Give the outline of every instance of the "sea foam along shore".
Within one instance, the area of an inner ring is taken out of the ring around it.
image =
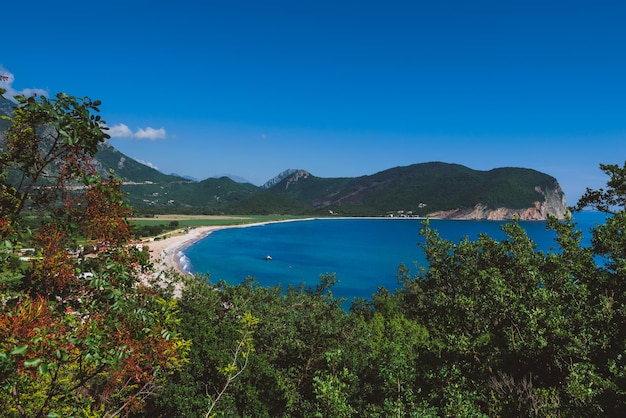
[[[170,233],[167,238],[159,240],[151,240],[145,243],[148,245],[152,263],[157,270],[165,270],[173,268],[182,273],[185,273],[184,269],[181,267],[178,254],[182,249],[205,237],[217,229],[228,228],[220,226],[218,227],[208,226],[206,227],[198,227],[190,229],[186,232],[177,231]]]

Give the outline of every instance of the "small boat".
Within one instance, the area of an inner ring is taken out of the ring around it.
[[[268,255],[263,258],[267,261],[272,260],[272,257],[269,255]]]

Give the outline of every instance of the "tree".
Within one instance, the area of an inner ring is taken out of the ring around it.
[[[421,360],[420,356],[424,353],[429,341],[429,336],[425,326],[406,315],[401,298],[384,288],[380,288],[365,305],[355,304],[351,311],[351,323],[349,327],[352,331],[344,346],[345,358],[345,367],[358,377],[352,386],[356,386],[358,395],[354,396],[353,402],[361,416],[367,415],[390,416],[426,416],[425,412],[417,402],[420,389],[417,384]]]
[[[562,222],[551,218],[546,225],[556,233],[555,248],[548,252],[538,251],[521,226],[515,222],[502,226],[507,238],[499,241],[484,235],[473,241],[466,238],[456,243],[443,239],[426,223],[422,233],[425,239],[423,246],[429,264],[414,278],[405,273],[401,298],[405,315],[426,326],[432,341],[420,357],[422,361],[416,381],[427,403],[447,415],[556,416],[621,416],[626,409],[625,382],[626,310],[625,306],[626,272],[624,232],[626,228],[625,199],[626,167],[602,165],[610,178],[607,189],[588,190],[575,209],[579,210],[590,206],[610,214],[605,223],[594,227],[591,247],[583,247],[581,234],[571,217]]]
[[[290,287],[284,291],[278,287],[262,287],[252,278],[247,278],[241,285],[231,286],[223,282],[211,283],[208,277],[202,276],[186,279],[179,305],[182,319],[181,334],[194,342],[187,363],[178,371],[148,407],[150,416],[204,416],[209,409],[217,415],[266,417],[283,416],[311,416],[328,405],[328,394],[344,385],[340,382],[342,371],[337,376],[332,369],[336,362],[328,363],[328,353],[339,349],[348,332],[346,319],[349,314],[340,307],[343,300],[332,297],[331,287],[335,282],[334,275],[325,275],[314,289]],[[238,355],[253,342],[245,343],[239,351],[233,341],[241,343],[253,336],[255,349],[244,356]],[[223,389],[227,389],[218,401],[215,395],[221,393]]]
[[[616,164],[600,164],[600,168],[609,178],[606,188],[593,189],[587,188],[585,193],[571,210],[576,211],[580,211],[589,207],[598,211],[610,214],[614,214],[625,211],[626,205],[626,161],[623,167],[620,167]]]
[[[206,418],[213,417],[212,412],[215,407],[221,398],[235,379],[245,371],[251,354],[254,350],[252,334],[253,335],[258,324],[259,320],[250,314],[250,312],[245,312],[241,318],[241,329],[239,330],[241,337],[237,342],[233,351],[232,360],[226,365],[218,369],[220,373],[224,376],[225,381],[221,388],[219,388],[214,396],[210,396],[210,406],[205,415]]]
[[[609,177],[606,188],[588,189],[574,209],[579,211],[589,207],[607,214],[605,223],[597,226],[592,232],[592,250],[599,262],[595,280],[590,284],[592,292],[596,298],[598,308],[610,318],[610,322],[601,330],[605,341],[601,351],[597,353],[596,362],[598,369],[611,377],[611,391],[606,396],[606,402],[614,404],[617,411],[623,412],[626,408],[626,357],[626,201],[626,161],[622,167],[615,164],[601,164],[600,167]]]
[[[145,399],[154,393],[159,381],[184,361],[190,343],[177,334],[178,321],[176,301],[159,297],[158,292],[142,283],[140,274],[142,259],[140,250],[129,244],[130,232],[126,218],[131,213],[120,190],[121,183],[112,176],[107,179],[99,178],[92,163],[99,144],[108,138],[103,121],[97,113],[100,103],[87,98],[80,99],[60,93],[53,100],[42,97],[19,97],[5,137],[0,158],[0,290],[3,299],[0,308],[0,405],[8,416],[114,416],[141,408]],[[25,242],[35,246],[38,254],[28,261],[20,261],[18,250]],[[37,218],[34,232],[30,231],[29,221]],[[81,250],[80,242],[96,251]]]

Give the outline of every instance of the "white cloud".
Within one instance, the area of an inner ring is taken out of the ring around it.
[[[15,76],[1,65],[0,66],[0,87],[6,90],[4,97],[10,100],[14,101],[13,97],[18,95],[22,95],[28,97],[35,95],[45,96],[49,96],[48,90],[37,88],[27,88],[20,90],[15,89],[12,85],[15,80]]]
[[[143,164],[156,170],[158,170],[158,167],[152,163],[151,162],[147,162],[142,160],[136,160],[139,162],[142,164]]]
[[[124,124],[119,124],[111,127],[110,126],[107,132],[112,138],[125,137],[132,137],[133,133],[132,132],[128,126]]]
[[[133,136],[138,139],[146,139],[150,140],[165,139],[167,134],[163,128],[156,129],[148,127],[144,129],[139,129]]]
[[[108,134],[113,138],[131,138],[141,140],[152,140],[165,139],[167,136],[165,129],[161,128],[157,129],[150,127],[145,128],[141,128],[134,132],[125,124],[118,124],[113,126],[109,127]]]

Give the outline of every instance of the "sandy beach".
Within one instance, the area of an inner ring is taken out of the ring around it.
[[[177,255],[180,250],[196,241],[205,237],[215,230],[227,228],[238,227],[236,224],[232,226],[214,226],[198,227],[190,229],[182,229],[168,233],[166,238],[158,240],[143,241],[148,245],[152,263],[157,270],[164,270],[173,268],[182,273],[185,273],[181,267]]]

